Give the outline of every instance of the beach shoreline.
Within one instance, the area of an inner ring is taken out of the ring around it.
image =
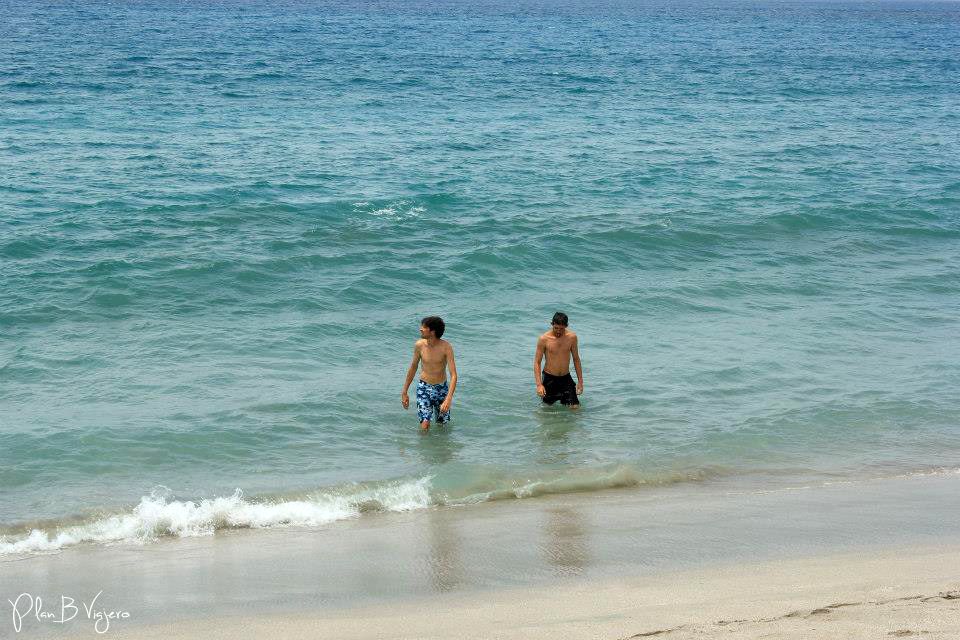
[[[706,637],[740,628],[736,637],[775,632],[782,637],[806,629],[803,625],[837,620],[846,637],[883,637],[878,626],[869,627],[875,635],[856,635],[878,612],[887,631],[946,633],[956,612],[952,593],[960,589],[960,537],[953,528],[960,501],[957,473],[829,484],[773,491],[737,490],[709,485],[572,494],[403,513],[376,514],[326,527],[222,531],[212,536],[162,540],[144,545],[82,546],[59,553],[3,561],[4,614],[0,637],[10,632],[10,601],[23,592],[40,597],[53,612],[64,594],[81,606],[98,596],[96,609],[129,612],[129,618],[113,620],[108,634],[132,638],[224,637],[242,632],[245,637],[436,637],[550,637],[619,638],[657,632],[674,637]],[[66,625],[25,617],[23,627],[31,636],[99,636],[84,610]]]

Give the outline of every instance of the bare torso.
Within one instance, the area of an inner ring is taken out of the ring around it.
[[[432,345],[428,339],[417,340],[416,347],[420,355],[420,379],[429,384],[439,384],[447,380],[446,374],[450,345],[445,340],[437,339]]]
[[[576,335],[572,331],[566,330],[562,336],[556,337],[551,330],[545,333],[540,337],[544,349],[545,363],[543,371],[554,376],[562,376],[569,373],[571,354],[576,341]]]

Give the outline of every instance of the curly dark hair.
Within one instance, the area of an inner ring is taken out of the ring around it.
[[[427,316],[422,319],[421,325],[433,330],[437,338],[441,338],[445,329],[445,324],[442,318],[438,316]]]
[[[551,324],[563,326],[568,326],[568,317],[565,313],[557,311],[553,316]]]

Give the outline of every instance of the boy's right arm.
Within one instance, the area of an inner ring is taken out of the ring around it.
[[[407,373],[401,396],[401,402],[404,409],[409,408],[409,397],[407,391],[417,370],[420,360],[420,344],[419,341],[415,344],[412,362]]]

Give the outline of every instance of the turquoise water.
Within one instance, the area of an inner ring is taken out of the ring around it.
[[[202,534],[222,527],[328,523],[378,509],[407,509],[611,487],[742,479],[765,486],[960,468],[960,4],[915,2],[497,2],[265,3],[241,2],[39,3],[0,1],[0,553],[62,548],[80,541]],[[398,397],[421,316],[443,315],[460,370],[452,427],[422,435]],[[567,311],[580,338],[586,385],[581,413],[539,407],[531,375],[535,341],[556,309]]]

